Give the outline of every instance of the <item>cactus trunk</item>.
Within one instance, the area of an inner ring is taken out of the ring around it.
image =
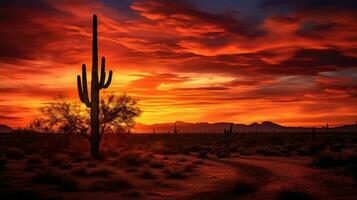
[[[90,108],[90,118],[91,124],[90,122],[91,127],[90,131],[91,131],[89,139],[91,147],[91,155],[94,159],[98,156],[99,152],[101,136],[104,133],[100,133],[99,105],[100,99],[100,89],[108,88],[111,82],[112,78],[112,71],[110,71],[107,82],[105,84],[105,75],[106,77],[105,68],[105,59],[106,58],[102,57],[101,70],[100,79],[99,83],[98,70],[98,47],[97,42],[98,44],[97,37],[97,17],[95,14],[93,17],[93,29],[92,52],[92,69],[91,92],[91,99],[89,100],[87,85],[86,70],[86,66],[87,65],[83,64],[82,69],[82,82],[80,77],[78,74],[77,78],[78,92],[80,99],[86,106]]]

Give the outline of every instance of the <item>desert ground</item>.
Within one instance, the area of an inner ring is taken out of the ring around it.
[[[1,134],[0,181],[0,199],[101,199],[244,199],[264,199],[268,200],[303,199],[351,200],[356,198],[357,140],[357,133],[321,133],[313,135],[309,133],[256,133],[234,134],[228,144],[223,134],[181,134],[177,135],[159,134],[132,134],[108,135],[103,138],[100,158],[94,160],[90,158],[87,141],[79,136],[63,134],[22,133]]]

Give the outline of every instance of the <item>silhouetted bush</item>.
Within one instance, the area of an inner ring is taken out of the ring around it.
[[[94,192],[99,191],[118,191],[132,188],[134,186],[127,180],[122,178],[114,177],[116,178],[111,178],[104,180],[96,181],[91,184],[89,188],[89,190]]]
[[[200,152],[199,150],[198,157],[201,158],[205,158],[203,159],[208,158],[208,154],[207,156],[208,152],[207,150],[201,150]]]
[[[7,159],[1,152],[0,155],[0,172],[2,172],[5,168],[7,163]]]
[[[8,149],[4,152],[6,157],[10,159],[13,159],[20,160],[25,158],[25,154],[24,153],[21,149],[16,147],[13,147]]]
[[[78,182],[75,180],[69,177],[64,174],[59,172],[51,171],[45,170],[47,171],[40,172],[35,175],[32,179],[32,181],[41,184],[46,184],[55,185],[59,187],[59,189],[67,191],[77,191],[78,189]]]
[[[71,174],[76,176],[79,177],[84,177],[89,176],[89,174],[87,170],[85,169],[87,168],[81,167],[80,168],[76,168],[72,170],[71,169]]]
[[[150,162],[150,166],[151,168],[155,168],[162,169],[164,167],[164,163],[159,161],[154,161],[156,160]]]
[[[36,156],[32,156],[34,157],[30,157],[27,161],[28,164],[39,165],[37,164],[42,164],[43,162],[44,161],[40,158]]]
[[[115,173],[115,172],[109,169],[105,168],[101,168],[97,169],[94,169],[94,170],[90,172],[90,176],[97,177],[108,177],[113,174]]]
[[[277,200],[317,200],[317,199],[314,195],[307,191],[298,189],[297,187],[292,187],[294,188],[286,188],[279,191],[277,196]]]
[[[144,169],[143,171],[139,176],[140,178],[147,179],[155,179],[156,177],[154,173],[148,169]]]
[[[183,170],[175,167],[171,167],[173,168],[166,168],[162,171],[166,174],[166,178],[171,179],[184,179],[184,175]]]
[[[124,164],[131,166],[140,166],[144,164],[145,163],[149,162],[149,160],[146,156],[145,158],[142,153],[134,151],[130,151],[125,153],[121,156],[121,160],[125,163]]]
[[[253,193],[257,190],[257,186],[250,182],[242,180],[235,182],[233,186],[229,192],[231,194],[235,196],[243,195],[246,194]]]

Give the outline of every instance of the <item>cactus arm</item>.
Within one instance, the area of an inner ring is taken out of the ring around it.
[[[84,103],[85,102],[83,94],[82,86],[81,85],[81,79],[80,75],[77,75],[77,85],[78,93],[80,100],[80,101]]]
[[[102,57],[101,62],[101,71],[100,76],[99,89],[103,88],[105,84],[106,73],[105,72],[105,57]]]
[[[113,75],[112,70],[110,70],[109,73],[108,80],[107,81],[102,88],[108,88],[111,83],[112,79],[112,73]]]
[[[91,104],[89,100],[87,85],[86,70],[86,66],[84,63],[82,66],[82,85],[81,83],[81,79],[79,75],[77,77],[78,92],[81,102],[86,103],[84,104],[88,107],[91,107]]]

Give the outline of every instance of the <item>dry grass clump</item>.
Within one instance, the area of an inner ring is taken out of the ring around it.
[[[292,187],[294,188],[286,188],[282,189],[278,192],[276,200],[317,200],[317,199],[313,194],[308,191],[299,189],[296,187]]]
[[[58,186],[59,189],[67,191],[77,191],[78,189],[78,182],[74,179],[71,178],[65,174],[61,173],[61,172],[45,170],[45,171],[37,173],[32,179],[33,182],[41,184],[47,184],[54,185]]]
[[[99,191],[119,191],[129,189],[133,187],[133,185],[127,180],[123,178],[115,177],[113,178],[111,178],[94,182],[90,185],[89,190],[94,192]]]
[[[97,168],[99,169],[95,169],[90,172],[89,175],[93,177],[108,177],[114,174],[115,172],[107,168]]]
[[[71,169],[71,174],[78,177],[84,177],[89,176],[89,174],[86,168],[82,167],[78,168],[76,168],[72,170]]]
[[[4,153],[7,158],[10,159],[20,160],[25,158],[26,156],[22,149],[15,147],[10,147],[12,148],[8,148]]]
[[[253,193],[257,190],[257,186],[254,184],[248,181],[244,180],[239,180],[241,181],[235,182],[233,186],[229,192],[231,194],[236,195],[234,196],[239,196],[251,193]]]
[[[139,173],[139,177],[145,179],[155,179],[156,177],[156,176],[153,172],[148,169],[144,169],[140,175]]]
[[[7,162],[7,158],[1,153],[0,154],[0,172],[2,172],[6,167]]]
[[[121,156],[120,160],[126,165],[130,167],[136,167],[141,166],[145,163],[149,163],[150,161],[150,160],[149,156],[148,156],[142,152],[136,151],[128,151],[121,155]]]
[[[166,178],[169,179],[183,179],[185,178],[184,174],[184,170],[180,168],[176,167],[170,167],[172,168],[167,168],[163,169],[163,173],[167,174],[166,175]]]

